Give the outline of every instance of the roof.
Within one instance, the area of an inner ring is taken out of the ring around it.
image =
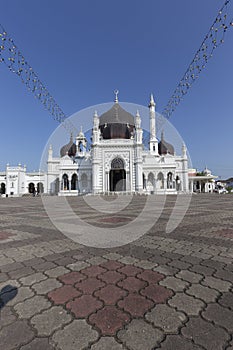
[[[100,121],[100,125],[111,124],[117,123],[118,124],[125,124],[134,125],[134,116],[122,108],[118,102],[115,102],[111,109],[101,115],[99,119]]]

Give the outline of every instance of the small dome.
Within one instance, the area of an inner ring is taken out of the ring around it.
[[[73,141],[73,139],[71,135],[70,141],[69,143],[63,146],[60,150],[60,156],[62,157],[66,155],[67,154],[71,157],[76,155],[76,145]]]
[[[161,135],[161,140],[158,145],[158,151],[160,155],[171,154],[169,155],[174,155],[175,151],[174,153],[174,147],[169,143],[164,140],[164,136],[163,131]]]

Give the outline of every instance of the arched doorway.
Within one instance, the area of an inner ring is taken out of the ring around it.
[[[0,190],[0,194],[5,194],[6,190],[5,187],[5,183],[1,183]]]
[[[69,190],[69,181],[68,176],[69,175],[65,174],[62,176],[62,180],[63,190],[67,191],[65,190]]]
[[[157,177],[157,189],[164,189],[164,177],[163,173],[160,172]]]
[[[77,190],[78,186],[77,181],[78,183],[78,179],[77,174],[73,174],[71,180],[71,190]]]
[[[39,182],[38,184],[37,182],[37,193],[39,194],[40,193],[44,193],[44,188],[43,183]]]
[[[33,183],[29,183],[28,188],[28,192],[32,194],[36,193],[35,192],[35,184]]]
[[[153,173],[149,173],[148,178],[147,189],[151,192],[155,191],[154,190],[155,180],[154,175]]]
[[[111,169],[109,175],[110,191],[117,191],[115,192],[121,191],[125,191],[126,189],[126,173],[124,167],[124,163],[122,159],[118,157],[116,159],[115,157],[111,163]]]

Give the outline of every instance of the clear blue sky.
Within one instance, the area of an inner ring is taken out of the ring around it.
[[[150,93],[154,92],[158,113],[162,110],[193,57],[223,3],[223,0],[167,0],[117,0],[42,0],[38,1],[24,0],[0,1],[0,21],[30,64],[64,111],[68,116],[91,105],[113,101],[113,89],[120,89],[120,100],[147,106]],[[233,79],[233,27],[228,30],[223,46],[217,49],[213,58],[172,116],[170,120],[185,140],[194,166],[201,170],[207,165],[215,174],[225,178],[233,176],[233,139],[232,135],[233,123],[232,83]],[[0,100],[1,104],[0,171],[4,170],[6,163],[13,165],[20,163],[26,164],[29,170],[38,169],[42,151],[50,135],[58,125],[37,100],[30,94],[17,76],[9,71],[4,64],[0,64]],[[233,5],[228,8],[233,18]]]

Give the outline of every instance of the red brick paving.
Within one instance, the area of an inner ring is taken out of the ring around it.
[[[125,280],[118,282],[118,286],[119,286],[129,291],[130,292],[137,292],[148,285],[147,284],[145,281],[140,280],[135,277],[127,277]]]
[[[131,320],[130,319],[128,315],[124,312],[118,309],[114,306],[106,306],[102,309],[96,312],[96,314],[92,314],[89,318],[89,322],[99,328],[103,336],[104,335],[113,335],[127,323]]]
[[[52,291],[48,294],[49,299],[50,299],[56,304],[61,304],[65,303],[70,300],[76,297],[81,296],[81,292],[76,289],[72,286],[68,285],[66,285]]]
[[[137,277],[146,281],[149,283],[156,283],[163,279],[164,277],[165,276],[155,271],[148,270],[144,270],[143,272],[137,275]]]
[[[125,275],[122,274],[116,271],[109,271],[99,276],[99,278],[108,284],[114,284],[121,280],[125,278]]]
[[[107,286],[95,292],[94,295],[98,297],[104,301],[106,303],[104,304],[110,305],[110,304],[114,305],[118,300],[127,295],[127,292],[118,287],[114,285],[107,285]]]
[[[57,278],[60,280],[60,281],[66,284],[70,284],[72,285],[76,283],[80,282],[87,277],[79,272],[74,272],[76,271],[72,272],[71,272]]]
[[[91,294],[98,289],[105,286],[105,283],[101,281],[94,277],[90,277],[80,282],[75,285],[75,287],[82,291],[85,294]]]
[[[85,318],[89,315],[95,312],[99,309],[102,308],[103,304],[102,302],[98,300],[94,297],[90,295],[84,295],[80,297],[75,299],[75,300],[70,302],[67,304],[67,308],[71,310],[75,315],[78,318]]]
[[[105,269],[98,265],[94,265],[89,267],[88,267],[82,270],[82,273],[88,276],[89,277],[96,277],[101,274],[107,271],[105,270],[107,269]]]
[[[154,303],[150,300],[149,300],[142,296],[138,294],[134,294],[130,293],[128,296],[118,302],[118,306],[131,314],[131,316],[136,317],[141,317],[149,310],[154,306]]]
[[[141,272],[143,271],[143,269],[132,265],[127,265],[123,267],[118,270],[118,272],[120,272],[128,276],[135,276]]]
[[[154,284],[155,285],[151,284],[140,292],[141,294],[142,295],[147,297],[151,299],[156,303],[165,303],[169,297],[173,296],[173,292],[165,287]]]
[[[110,260],[106,262],[101,264],[101,266],[107,269],[108,270],[116,270],[124,266],[123,264],[114,260]]]

